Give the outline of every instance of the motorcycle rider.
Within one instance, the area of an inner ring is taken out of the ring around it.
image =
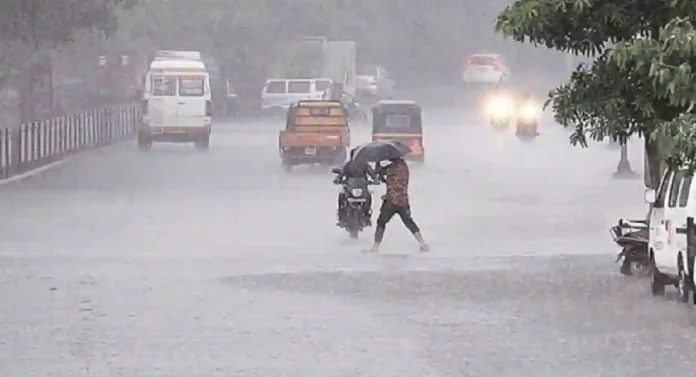
[[[386,225],[396,213],[400,216],[402,221],[415,237],[419,244],[422,252],[429,251],[429,247],[424,240],[419,228],[412,218],[408,193],[408,188],[410,176],[410,172],[407,164],[403,158],[390,159],[391,163],[380,169],[379,174],[381,178],[387,185],[386,195],[383,196],[383,203],[380,209],[380,213],[378,217],[374,240],[374,244],[371,250],[373,252],[377,252],[384,236]]]
[[[350,151],[350,158],[343,166],[341,170],[341,174],[336,177],[334,181],[335,184],[341,184],[349,180],[357,180],[359,185],[363,190],[363,195],[367,200],[365,207],[365,216],[371,226],[371,213],[372,199],[369,191],[367,188],[368,183],[377,181],[378,177],[375,171],[367,162],[361,161],[357,161],[353,159],[356,151],[356,147]],[[343,190],[339,193],[338,200],[338,225],[344,224],[346,201],[346,194]]]

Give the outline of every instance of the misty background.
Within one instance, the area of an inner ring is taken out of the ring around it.
[[[497,0],[477,2],[454,0],[436,2],[412,0],[339,0],[329,1],[287,0],[143,0],[128,8],[108,8],[108,17],[101,13],[84,17],[100,17],[100,30],[84,29],[73,34],[72,42],[34,49],[29,40],[5,47],[2,62],[2,124],[10,125],[33,120],[136,99],[148,64],[155,50],[162,49],[201,51],[206,59],[214,64],[213,80],[228,80],[237,92],[242,108],[255,108],[264,81],[272,76],[271,68],[289,41],[306,36],[324,36],[331,40],[352,40],[357,42],[359,67],[368,63],[385,66],[395,81],[397,90],[451,86],[459,82],[463,63],[470,53],[501,53],[512,72],[512,84],[542,94],[568,77],[572,63],[561,53],[506,40],[494,31],[495,18],[512,0]],[[30,106],[20,103],[21,92],[31,85],[28,61],[42,63],[52,68],[52,91],[50,105]],[[58,22],[54,18],[37,22]]]

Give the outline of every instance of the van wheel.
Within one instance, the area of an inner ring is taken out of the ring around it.
[[[137,142],[139,149],[143,150],[147,150],[151,149],[152,145],[152,140],[140,135],[138,135]]]
[[[679,294],[679,298],[680,302],[684,303],[688,303],[692,292],[689,285],[689,275],[685,272],[683,264],[683,259],[680,254],[678,262],[678,276],[677,287]]]
[[[210,139],[209,135],[195,141],[194,144],[197,149],[202,150],[208,150],[210,145]]]
[[[655,264],[654,257],[651,257],[651,267],[653,272],[651,282],[651,292],[653,296],[665,296],[665,277],[657,268]]]
[[[287,160],[283,160],[282,163],[283,170],[287,173],[291,173],[293,169],[293,166],[291,162]]]

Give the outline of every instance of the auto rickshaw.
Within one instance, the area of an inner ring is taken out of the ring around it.
[[[346,111],[339,101],[321,100],[303,100],[291,105],[287,113],[285,130],[279,132],[279,152],[284,169],[289,172],[295,165],[319,163],[326,166],[343,164],[347,156],[347,149],[350,144],[350,132],[348,124]]]
[[[423,144],[422,119],[422,111],[420,106],[413,101],[401,100],[382,100],[372,108],[373,120],[372,141],[392,140],[399,141],[409,146],[412,152],[405,156],[405,159],[423,163],[425,156]]]

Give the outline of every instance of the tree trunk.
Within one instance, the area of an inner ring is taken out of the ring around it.
[[[646,171],[644,174],[645,184],[647,188],[657,190],[662,176],[666,169],[666,165],[664,162],[665,141],[666,141],[664,136],[659,136],[653,139],[646,135],[645,140],[645,167]]]

